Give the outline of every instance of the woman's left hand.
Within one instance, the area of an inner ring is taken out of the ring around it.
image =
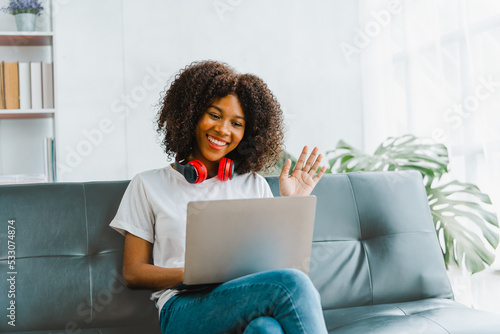
[[[326,170],[326,166],[323,166],[320,171],[316,174],[318,168],[323,157],[321,154],[316,158],[317,153],[319,149],[316,146],[305,163],[309,147],[305,146],[291,175],[288,174],[291,166],[291,161],[289,158],[283,167],[279,178],[280,196],[305,196],[310,195],[315,186],[324,174]]]

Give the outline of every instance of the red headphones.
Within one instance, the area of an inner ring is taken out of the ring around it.
[[[185,178],[189,183],[195,184],[203,182],[207,177],[208,172],[206,166],[202,162],[198,160],[194,160],[190,161],[186,164],[181,164],[176,157],[175,162],[175,166],[176,170],[180,172]],[[224,181],[231,180],[233,176],[234,172],[234,165],[232,160],[227,158],[222,158],[219,163],[218,170],[218,180]]]

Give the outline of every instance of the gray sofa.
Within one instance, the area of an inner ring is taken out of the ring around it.
[[[417,172],[380,172],[376,173],[357,173],[325,176],[313,192],[317,197],[317,211],[310,269],[310,277],[321,294],[325,320],[330,333],[500,333],[500,316],[464,307],[454,300],[433,226],[421,177]],[[0,186],[0,333],[159,333],[156,310],[149,298],[150,291],[131,290],[125,287],[121,275],[123,237],[107,226],[115,213],[128,181],[109,182],[67,183]],[[275,195],[279,195],[277,178],[271,176],[268,181]]]

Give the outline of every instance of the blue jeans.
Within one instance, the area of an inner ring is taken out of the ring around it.
[[[327,333],[321,307],[319,294],[307,275],[297,269],[282,269],[263,272],[241,277],[222,284],[208,287],[202,291],[188,292],[181,293],[169,299],[162,308],[160,316],[160,325],[162,333],[181,333],[185,334],[194,333],[215,333],[220,334],[224,333],[253,334],[260,333],[277,334],[285,333],[289,334],[302,333],[322,334]]]

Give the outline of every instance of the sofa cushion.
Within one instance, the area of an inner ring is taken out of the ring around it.
[[[420,173],[413,171],[401,172],[371,172],[325,175],[312,192],[317,196],[317,208],[309,275],[321,294],[323,310],[356,306],[395,303],[431,298],[452,298],[453,295],[445,269],[444,261],[433,224],[425,190]]]
[[[88,329],[90,333],[103,333],[103,328],[138,326],[159,330],[156,307],[149,299],[151,292],[146,290],[131,290],[125,287],[122,277],[123,237],[108,227],[115,213],[129,181],[114,182],[37,184],[33,185],[4,185],[0,187],[0,221],[5,223],[11,219],[15,219],[16,267],[17,274],[15,280],[16,326],[12,327],[5,321],[0,321],[0,332],[19,331],[74,331]],[[7,261],[7,247],[0,247],[0,292],[9,291],[5,276],[9,271]],[[7,245],[6,224],[0,233],[0,245]]]
[[[454,334],[468,334],[473,333],[496,334],[500,333],[500,316],[482,311],[474,310],[452,300],[433,298],[404,303],[384,304],[328,310],[324,312],[325,319],[329,333],[333,334],[354,333],[388,334],[394,333]]]
[[[468,308],[452,300],[453,296],[428,204],[427,197],[420,173],[413,171],[396,172],[371,172],[325,175],[312,194],[317,196],[317,208],[309,275],[320,293],[327,327],[330,333],[371,333],[376,334],[399,333],[451,334],[482,333],[500,333],[500,316]],[[277,181],[268,179],[275,196],[280,195]]]

